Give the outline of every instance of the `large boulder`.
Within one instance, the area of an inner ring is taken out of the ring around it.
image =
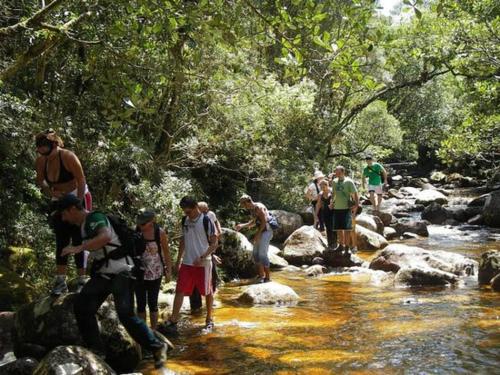
[[[287,261],[283,258],[280,256],[281,250],[278,248],[274,246],[270,245],[268,254],[271,266],[271,268],[276,268],[278,269],[283,268],[289,265]]]
[[[51,350],[59,346],[76,345],[84,345],[77,325],[74,313],[74,302],[77,294],[69,293],[56,298],[52,297],[47,297],[23,306],[16,312],[14,324],[14,352],[18,358],[30,356],[40,359]],[[96,315],[101,327],[101,337],[106,347],[106,356],[109,364],[120,372],[130,372],[137,366],[141,359],[140,349],[119,322],[114,307],[113,301],[110,297],[101,307]]]
[[[267,283],[251,285],[238,297],[238,301],[242,303],[257,304],[285,304],[296,303],[299,299],[299,297],[293,289],[288,286],[274,282],[269,282]]]
[[[284,243],[283,256],[289,263],[300,266],[304,264],[312,264],[312,260],[316,257],[320,256],[320,258],[327,247],[326,242],[320,232],[311,226],[303,226],[295,231]]]
[[[404,194],[400,193],[397,189],[389,189],[388,194],[389,197],[399,199],[404,199]]]
[[[416,197],[421,191],[421,189],[413,187],[404,187],[400,188],[399,192],[402,193],[407,196],[412,197]]]
[[[370,230],[377,233],[378,229],[377,224],[373,216],[363,213],[356,217],[356,225],[359,225]]]
[[[359,250],[365,250],[370,251],[379,250],[385,248],[388,244],[387,240],[381,235],[376,232],[370,230],[363,227],[359,225],[356,225],[356,229],[357,243]]]
[[[383,236],[388,240],[393,240],[397,238],[398,238],[398,234],[396,230],[394,228],[390,227],[385,227],[384,229]]]
[[[402,284],[412,286],[442,286],[456,283],[459,279],[456,275],[435,268],[415,266],[417,267],[405,267],[400,269],[395,276],[395,282],[398,284]]]
[[[416,204],[421,204],[425,206],[429,205],[434,202],[441,204],[446,204],[448,201],[447,197],[443,194],[436,190],[429,189],[425,189],[418,193],[416,197]]]
[[[499,292],[500,292],[500,274],[497,274],[491,281],[491,286],[492,290]]]
[[[478,279],[480,284],[488,284],[496,275],[500,273],[500,251],[495,250],[491,250],[482,254],[480,259],[479,266]]]
[[[440,171],[434,171],[430,176],[430,181],[440,183],[446,183],[447,181],[447,175]]]
[[[428,221],[433,224],[443,224],[448,218],[452,216],[452,214],[448,212],[448,210],[439,204],[435,202],[433,202],[425,208],[421,214],[421,218]]]
[[[486,199],[484,206],[483,213],[484,221],[486,225],[493,227],[500,227],[500,190],[497,190],[490,193]]]
[[[372,215],[376,216],[381,219],[382,222],[385,227],[390,226],[392,222],[394,219],[393,215],[391,213],[380,211],[376,211],[372,213],[374,214]]]
[[[0,266],[0,311],[8,311],[13,310],[19,306],[30,302],[35,295],[35,288],[15,272],[5,267]]]
[[[217,253],[222,260],[221,268],[223,269],[225,274],[229,279],[240,278],[249,278],[255,276],[255,265],[252,256],[253,246],[244,234],[223,227],[220,241],[220,245]]]
[[[0,366],[0,374],[5,375],[32,375],[39,363],[36,359],[27,357],[25,358],[21,358]]]
[[[279,228],[273,231],[273,242],[283,243],[292,233],[303,225],[303,221],[302,217],[298,214],[285,211],[281,210],[271,210],[270,212],[276,217],[279,223]]]
[[[349,252],[338,251],[334,251],[329,249],[325,251],[323,255],[324,264],[329,267],[336,268],[343,267],[341,268],[360,266],[363,264],[363,260],[355,255],[354,255]]]
[[[68,374],[89,375],[93,375],[97,374],[102,375],[112,375],[116,374],[102,359],[90,351],[80,346],[58,346],[49,353],[40,363],[34,371],[33,375],[61,375]]]
[[[471,200],[468,204],[468,207],[484,207],[484,205],[489,195],[490,194],[484,194],[480,196]]]
[[[370,264],[370,268],[375,269],[382,269],[389,266],[393,268],[393,273],[396,268],[396,264],[400,269],[404,268],[411,269],[434,269],[459,276],[466,276],[475,274],[479,264],[475,261],[458,254],[439,250],[430,251],[417,247],[400,244],[392,244],[377,254]],[[420,272],[415,271],[415,275]]]
[[[399,236],[403,235],[405,233],[414,233],[420,236],[426,237],[430,236],[427,228],[427,223],[424,221],[420,221],[409,219],[401,219],[393,226]]]

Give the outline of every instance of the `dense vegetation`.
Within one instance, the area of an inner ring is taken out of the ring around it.
[[[51,264],[52,244],[44,212],[46,202],[34,183],[34,133],[52,126],[81,159],[97,205],[131,216],[141,206],[155,207],[172,231],[178,220],[177,201],[185,193],[192,192],[205,199],[228,221],[235,215],[235,200],[245,190],[275,207],[298,210],[303,206],[302,189],[316,162],[326,171],[341,162],[355,171],[364,152],[371,152],[386,161],[420,161],[498,180],[499,136],[500,6],[497,0],[404,0],[399,22],[379,14],[375,0],[191,0],[98,0],[74,1],[4,0],[0,7],[0,249],[11,245],[35,248],[40,263]]]

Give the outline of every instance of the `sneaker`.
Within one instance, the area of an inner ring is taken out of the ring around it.
[[[211,330],[215,327],[213,319],[211,319],[207,321],[205,326],[205,330]]]
[[[76,293],[80,293],[84,286],[88,280],[88,277],[84,276],[79,276],[77,282],[77,284]]]
[[[262,284],[266,282],[265,279],[265,278],[260,277],[257,282],[257,283]]]
[[[344,247],[343,245],[338,245],[338,247],[333,251],[338,252],[340,253],[343,252],[345,248]]]
[[[358,252],[358,251],[357,247],[352,247],[351,249],[351,253],[354,254]]]
[[[167,320],[164,324],[162,324],[158,327],[158,331],[162,334],[166,336],[178,336],[178,331],[177,322],[172,322],[171,320]]]
[[[267,283],[271,281],[271,279],[269,278],[264,278],[264,283]]]
[[[58,296],[64,293],[68,293],[68,287],[66,282],[66,278],[67,277],[59,275],[55,277],[54,284],[50,292],[52,296]]]
[[[166,362],[167,358],[167,348],[168,350],[167,344],[162,344],[162,347],[153,352],[154,365],[155,369],[159,369],[164,367],[164,363]]]

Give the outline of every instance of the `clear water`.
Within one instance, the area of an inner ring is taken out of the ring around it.
[[[274,280],[292,287],[302,299],[297,306],[250,307],[240,305],[234,301],[244,287],[238,284],[227,284],[218,292],[219,306],[215,311],[216,329],[207,335],[202,332],[204,316],[186,318],[190,323],[174,343],[178,346],[169,356],[167,373],[198,374],[335,374],[339,373],[360,374],[500,374],[500,295],[485,287],[479,287],[474,280],[468,280],[459,287],[433,288],[398,288],[384,281],[379,272],[360,272],[326,275],[319,278],[308,278],[300,273],[274,272]],[[500,249],[500,242],[491,241],[498,233],[483,229],[468,231],[431,225],[429,238],[405,242],[425,248],[455,252],[477,259],[482,252],[491,249]],[[144,373],[155,373],[148,362],[140,369]],[[360,253],[363,258],[370,259],[374,253]]]

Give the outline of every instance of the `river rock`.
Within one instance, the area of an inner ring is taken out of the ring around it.
[[[87,349],[79,346],[58,346],[49,353],[40,363],[34,371],[33,375],[63,375],[68,374],[89,375],[93,375],[97,374],[102,375],[112,375],[116,374],[102,359]]]
[[[446,183],[447,181],[447,175],[440,171],[434,171],[430,176],[430,181],[440,183]]]
[[[458,277],[454,274],[433,268],[415,266],[417,267],[405,267],[400,269],[395,276],[395,282],[398,284],[403,284],[411,286],[436,286],[454,284],[458,281]]]
[[[250,278],[255,276],[255,265],[252,256],[253,246],[244,234],[243,234],[227,228],[222,228],[222,234],[220,240],[220,245],[217,253],[220,257],[222,261],[221,267],[224,271],[224,273],[228,279],[241,278]]]
[[[377,256],[376,258],[372,260],[369,266],[369,268],[375,270],[379,270],[387,272],[397,273],[399,271],[400,267],[398,264],[388,260],[381,256]]]
[[[400,236],[404,239],[417,239],[420,237],[416,234],[411,232],[405,232]]]
[[[284,242],[292,233],[303,225],[303,221],[302,217],[298,214],[289,212],[282,210],[272,210],[270,211],[277,219],[279,224],[279,228],[273,231],[273,241],[280,243]]]
[[[14,322],[14,352],[18,358],[32,356],[38,359],[57,346],[76,345],[84,345],[74,315],[74,303],[76,294],[68,293],[57,298],[53,297],[47,297],[23,306],[17,310]],[[141,360],[140,350],[137,345],[118,321],[112,300],[110,297],[101,307],[96,315],[101,327],[101,337],[107,349],[106,356],[109,364],[121,372],[132,372]]]
[[[408,185],[409,187],[418,188],[422,188],[423,185],[429,182],[427,179],[417,177],[415,178],[411,178],[413,179],[409,180]]]
[[[421,189],[420,189],[413,187],[403,187],[398,191],[400,192],[406,195],[406,196],[415,197],[421,192]]]
[[[488,194],[484,194],[480,196],[471,200],[468,204],[468,207],[484,207],[484,205],[489,195]]]
[[[445,222],[451,215],[445,208],[436,202],[433,202],[427,206],[421,214],[421,218],[428,221],[433,224],[441,224]]]
[[[0,311],[8,311],[13,310],[18,307],[31,301],[35,295],[35,290],[34,286],[27,282],[15,272],[8,269],[6,267],[0,266]]]
[[[376,232],[370,230],[356,224],[356,231],[358,248],[361,250],[372,251],[381,249],[385,248],[388,244],[387,240],[381,235]]]
[[[327,270],[327,268],[321,265],[314,265],[309,267],[304,271],[308,277],[315,277],[325,273]]]
[[[430,236],[427,228],[427,223],[424,221],[408,220],[402,219],[393,226],[396,231],[400,236],[407,232],[414,233],[420,236],[426,237]]]
[[[383,236],[388,240],[393,240],[397,238],[398,236],[397,232],[394,228],[390,227],[385,227],[384,229]]]
[[[480,259],[479,266],[478,280],[480,284],[488,284],[496,275],[500,273],[500,252],[496,250],[492,250],[486,252],[482,254]]]
[[[304,207],[304,208],[299,214],[301,217],[303,221],[303,225],[313,225],[314,221],[314,217],[313,210],[311,205],[306,206],[308,207]]]
[[[321,257],[316,257],[312,260],[312,264],[315,265],[324,265],[325,262],[323,258]]]
[[[297,302],[300,298],[293,289],[288,286],[274,282],[269,282],[267,283],[251,285],[238,297],[238,301],[242,303],[257,304],[288,304]]]
[[[381,219],[382,222],[385,227],[390,226],[392,222],[394,219],[393,215],[391,213],[382,211],[376,211],[378,212],[373,212],[373,215]]]
[[[378,227],[373,216],[366,214],[362,213],[356,217],[356,225],[359,225],[370,230],[374,232],[377,232]]]
[[[445,195],[435,190],[428,189],[420,191],[416,197],[416,204],[421,204],[425,206],[427,206],[434,202],[441,204],[445,204],[449,201],[448,200]]]
[[[326,266],[334,268],[344,267],[342,268],[360,266],[363,264],[363,260],[358,257],[350,252],[339,251],[329,250],[331,249],[325,251],[323,255],[324,261]]]
[[[270,262],[271,268],[279,269],[288,266],[288,262],[283,258],[279,255],[282,251],[280,249],[274,246],[270,245],[269,248],[268,255]]]
[[[491,280],[491,286],[494,291],[500,292],[500,274],[498,274],[493,278]]]
[[[491,227],[500,227],[500,190],[497,190],[490,193],[486,199],[484,206],[483,213],[484,220],[485,224]]]
[[[453,173],[448,176],[448,182],[452,183],[456,186],[461,187],[471,187],[478,186],[478,184],[477,180],[471,177],[465,177],[458,173]]]
[[[36,359],[27,357],[25,358],[21,358],[0,366],[0,374],[5,375],[32,375],[39,363]]]
[[[430,251],[417,247],[400,244],[391,244],[383,250],[378,253],[370,264],[383,264],[383,262],[387,262],[398,265],[400,269],[405,268],[413,269],[432,268],[459,276],[466,276],[475,274],[479,264],[475,261],[458,254],[445,251],[436,250]]]
[[[15,313],[9,311],[7,312],[0,312],[0,364],[3,359],[6,353],[12,351],[12,331],[14,324]]]
[[[399,199],[404,199],[404,195],[401,193],[396,189],[389,189],[388,194],[389,197]]]
[[[304,264],[310,265],[315,257],[321,257],[327,246],[327,244],[320,232],[311,226],[303,226],[295,231],[284,243],[283,253],[283,257],[291,264],[300,266]]]

